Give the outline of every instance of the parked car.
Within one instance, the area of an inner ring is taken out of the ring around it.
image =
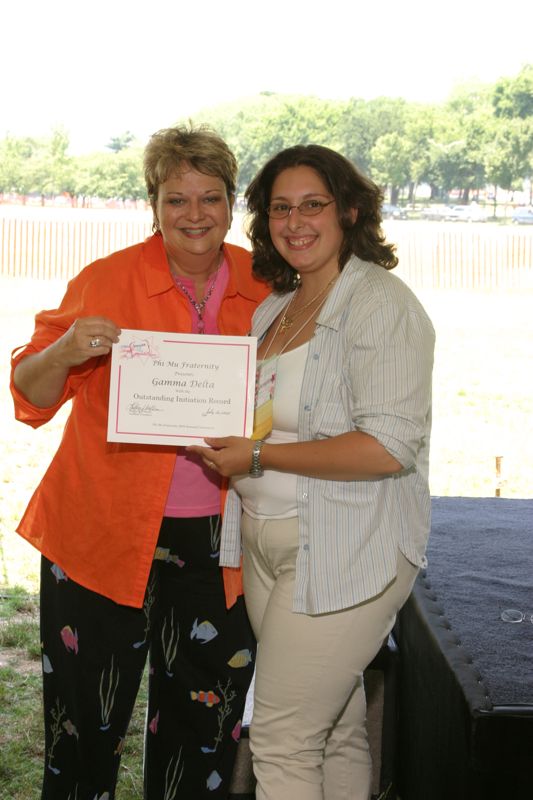
[[[390,204],[382,204],[382,215],[383,219],[407,219],[408,217],[407,211],[403,208],[399,206]]]
[[[488,218],[488,214],[476,203],[473,203],[467,206],[465,205],[455,205],[450,208],[444,218],[445,220],[450,221],[479,222],[487,222]]]
[[[446,219],[451,210],[449,206],[444,207],[442,206],[429,206],[422,209],[420,213],[421,219],[432,221],[442,221]]]
[[[514,210],[511,219],[514,224],[533,224],[533,207],[522,207]]]
[[[443,220],[448,221],[459,221],[462,215],[463,206],[450,206],[445,209],[443,213]]]
[[[486,222],[490,216],[476,203],[473,203],[467,206],[465,205],[441,206],[430,206],[423,209],[420,215],[422,219],[436,221],[455,221],[478,222]]]

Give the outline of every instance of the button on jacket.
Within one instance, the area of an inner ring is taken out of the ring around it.
[[[312,614],[331,612],[352,606],[380,593],[395,576],[398,547],[411,563],[423,565],[430,524],[430,500],[428,482],[428,462],[431,415],[431,378],[435,337],[432,323],[414,294],[401,280],[380,266],[353,257],[343,269],[319,316],[315,336],[310,340],[300,397],[298,435],[301,441],[327,438],[357,429],[375,437],[403,466],[401,473],[375,480],[337,481],[297,476],[297,498],[300,543],[296,567],[296,585],[292,610]],[[221,564],[238,565],[240,555],[240,502],[235,490],[229,489],[223,526]],[[252,333],[261,338],[291,296],[272,295],[255,312]]]
[[[19,523],[18,532],[78,583],[119,603],[141,608],[177,452],[171,447],[106,442],[110,367],[110,356],[96,357],[71,370],[61,398],[54,407],[42,409],[30,404],[11,382],[16,418],[36,428],[50,420],[64,403],[72,398],[72,407],[59,448]],[[110,318],[121,328],[191,332],[190,304],[176,289],[171,276],[161,236],[157,234],[143,242],[92,263],[70,282],[59,309],[39,312],[31,343],[13,353],[12,370],[23,357],[42,350],[60,337],[78,317],[97,315]],[[252,312],[269,291],[266,285],[252,279],[250,253],[239,247],[224,244],[224,253],[229,265],[229,279],[217,320],[222,334],[243,335],[249,333]]]

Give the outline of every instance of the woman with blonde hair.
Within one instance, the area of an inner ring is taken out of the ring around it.
[[[18,420],[36,427],[49,421],[63,404],[72,399],[72,409],[59,447],[17,530],[42,553],[41,612],[46,755],[42,799],[49,800],[100,800],[114,797],[121,753],[148,653],[150,662],[145,755],[145,799],[227,797],[247,689],[252,676],[255,646],[238,586],[238,570],[226,570],[226,594],[218,561],[223,480],[182,448],[106,442],[111,348],[122,328],[207,334],[247,335],[255,306],[268,293],[264,284],[252,276],[249,252],[224,242],[231,223],[237,172],[236,160],[224,141],[211,129],[178,127],[159,131],[151,137],[144,154],[145,178],[154,218],[154,234],[145,241],[90,264],[70,282],[59,308],[38,313],[31,343],[13,353],[11,386]]]

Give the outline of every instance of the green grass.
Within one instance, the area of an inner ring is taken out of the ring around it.
[[[16,800],[37,800],[41,781],[43,758],[42,724],[40,710],[40,671],[28,673],[27,669],[21,669],[20,664],[16,667],[8,666],[0,668],[0,796]]]
[[[42,713],[40,648],[38,622],[38,604],[35,598],[18,587],[0,587],[0,798],[12,800],[39,800],[44,758],[44,743]],[[145,676],[126,740],[122,760],[116,800],[142,800],[142,751],[147,689]]]
[[[38,787],[41,780],[43,757],[43,745],[40,691],[41,680],[40,671],[40,651],[37,613],[38,609],[35,598],[23,591],[21,586],[0,588],[0,796],[16,800],[31,800],[38,797]]]
[[[5,618],[10,619],[15,613],[23,614],[25,613],[34,615],[38,608],[38,600],[36,596],[29,595],[23,586],[17,585],[9,587],[0,588],[0,619]]]
[[[0,627],[0,648],[8,648],[23,649],[29,658],[38,660],[40,657],[40,652],[39,631],[34,621],[28,620],[22,620],[20,621],[8,621]]]

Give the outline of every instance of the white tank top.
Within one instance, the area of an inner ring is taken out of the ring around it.
[[[273,431],[264,441],[270,444],[294,442],[298,440],[298,415],[300,395],[309,342],[278,356],[275,389],[273,401]],[[241,496],[243,508],[253,518],[289,518],[297,515],[296,474],[266,469],[262,478],[252,478],[247,475],[235,476],[232,480],[232,485]]]

